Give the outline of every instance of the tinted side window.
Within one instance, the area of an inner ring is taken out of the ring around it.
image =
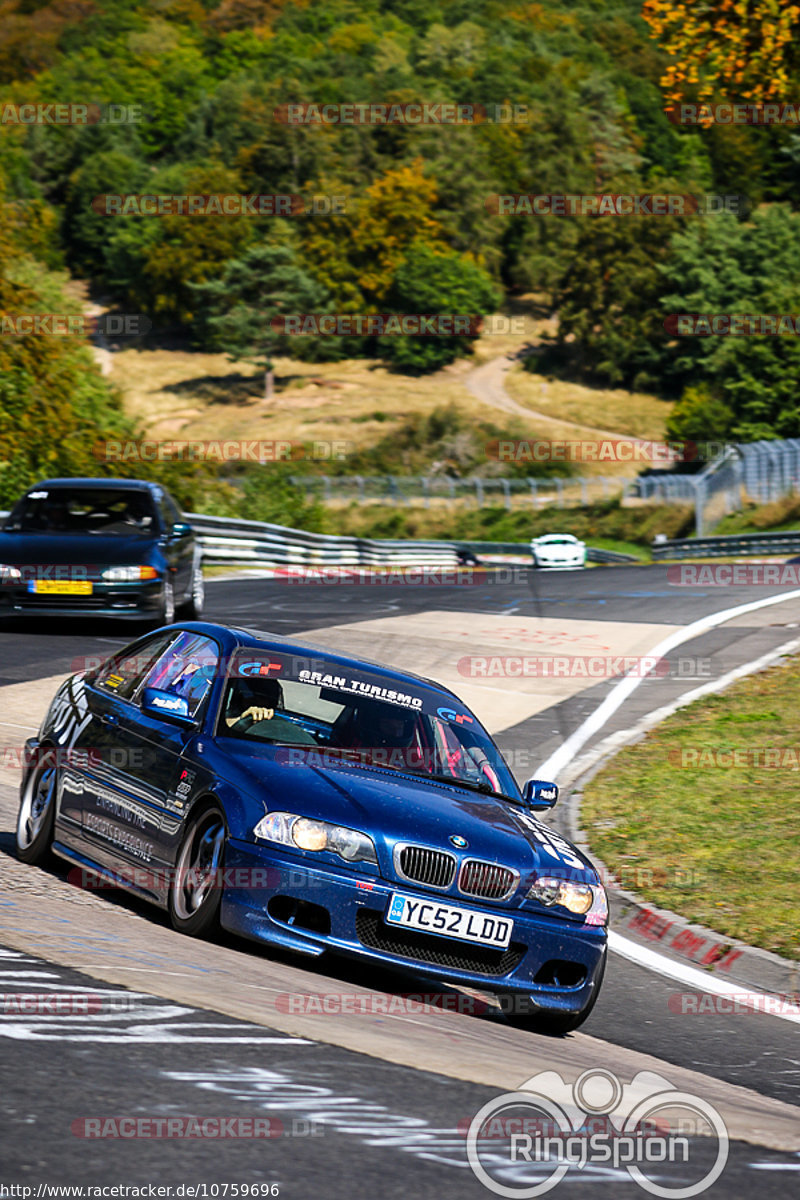
[[[163,532],[168,533],[171,531],[174,523],[181,521],[182,518],[179,509],[168,493],[164,489],[159,489],[156,494],[158,508],[163,528]]]
[[[183,515],[179,507],[172,497],[168,492],[164,491],[163,493],[165,505],[170,513],[172,522],[180,522],[184,520]]]
[[[100,668],[94,680],[94,685],[102,691],[107,691],[128,700],[134,695],[141,680],[149,671],[175,637],[174,631],[160,633],[133,648],[114,656]]]
[[[185,700],[187,704],[187,715],[194,718],[210,691],[219,668],[219,648],[216,642],[206,636],[186,631],[182,631],[160,656],[142,681],[141,688],[153,688]]]

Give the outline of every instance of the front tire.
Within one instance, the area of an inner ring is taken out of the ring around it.
[[[201,619],[203,610],[205,597],[204,581],[201,563],[197,562],[193,565],[190,595],[188,599],[182,607],[187,620],[197,621]]]
[[[42,762],[34,768],[27,780],[21,797],[16,830],[16,852],[20,861],[33,865],[43,864],[50,858],[54,829],[54,822],[58,780],[57,769],[53,760],[55,751],[46,751]]]
[[[180,847],[169,892],[168,907],[173,929],[192,937],[207,937],[219,932],[219,911],[221,903],[226,828],[223,816],[217,807],[210,806],[192,816]]]

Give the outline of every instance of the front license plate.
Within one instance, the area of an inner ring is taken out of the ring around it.
[[[502,949],[508,948],[513,930],[513,920],[504,917],[488,915],[481,912],[419,899],[395,893],[391,899],[386,917],[388,923],[417,929],[422,931]]]
[[[29,582],[29,590],[36,594],[59,595],[92,595],[93,585],[91,581],[66,581],[34,580]]]

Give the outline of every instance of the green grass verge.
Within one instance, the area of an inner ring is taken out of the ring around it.
[[[684,536],[693,520],[690,507],[678,505],[623,507],[615,500],[573,508],[529,510],[515,509],[509,511],[500,506],[477,508],[398,507],[354,504],[334,510],[325,509],[326,531],[365,537],[396,537],[524,542],[543,533],[571,533],[593,545],[635,553],[649,561],[651,544],[656,532],[671,537]]]
[[[582,806],[582,823],[591,846],[612,871],[649,901],[730,936],[794,960],[800,957],[800,890],[797,885],[800,824],[800,662],[800,657],[740,681],[721,695],[699,701],[671,716],[641,742],[623,750],[587,785]]]
[[[759,533],[766,532],[783,532],[800,528],[800,497],[795,495],[764,505],[747,504],[742,511],[725,517],[714,529],[714,535]]]

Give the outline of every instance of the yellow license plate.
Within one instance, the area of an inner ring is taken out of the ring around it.
[[[64,581],[34,580],[32,589],[36,594],[57,595],[92,595],[93,585],[91,581]]]

